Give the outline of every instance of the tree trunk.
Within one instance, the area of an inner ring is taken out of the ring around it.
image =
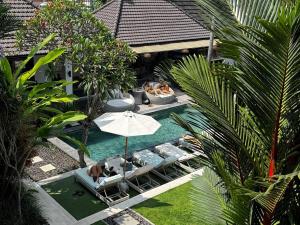
[[[214,26],[214,20],[212,20],[212,24],[211,29],[209,43],[207,57],[207,61],[210,62],[212,58],[213,49],[214,37],[214,32],[213,34]]]
[[[83,132],[82,141],[84,145],[86,145],[88,140],[89,127],[88,126],[86,123],[88,122],[84,121],[83,128]],[[84,151],[83,153],[80,149],[78,152],[79,157],[80,167],[83,168],[87,166],[84,158]]]

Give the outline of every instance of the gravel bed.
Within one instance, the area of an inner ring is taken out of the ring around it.
[[[145,218],[140,215],[136,213],[131,209],[127,209],[119,213],[105,219],[103,221],[109,225],[119,225],[113,220],[116,218],[121,216],[125,214],[128,214],[138,221],[139,221],[139,225],[155,225],[152,223],[148,222]]]
[[[48,143],[46,147],[41,145],[36,147],[36,151],[37,155],[38,156],[43,159],[43,161],[35,163],[25,169],[25,173],[33,180],[35,181],[39,181],[50,177],[70,171],[79,168],[79,162],[78,162],[56,147],[50,143]],[[55,168],[56,169],[46,172],[44,172],[40,167],[48,164],[52,164]]]

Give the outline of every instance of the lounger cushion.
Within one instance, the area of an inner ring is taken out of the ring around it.
[[[189,154],[185,151],[169,143],[164,143],[166,144],[159,145],[155,147],[155,151],[160,154],[164,156],[175,156],[176,158],[180,158],[185,156]]]
[[[121,174],[116,174],[118,175],[115,175],[111,177],[107,177],[104,179],[102,184],[100,185],[103,186],[108,186],[112,184],[115,184],[121,182],[121,181],[123,177]]]
[[[172,156],[165,158],[165,159],[154,153],[149,150],[144,150],[139,152],[135,152],[133,155],[134,160],[138,162],[139,164],[144,165],[151,165],[155,168],[159,168],[165,166],[167,166],[177,161],[177,158],[173,156]]]
[[[147,165],[149,164],[154,166],[155,167],[161,164],[164,160],[163,158],[147,149],[142,151],[136,152],[133,154],[133,158],[140,164],[143,165]]]

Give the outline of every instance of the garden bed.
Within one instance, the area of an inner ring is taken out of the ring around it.
[[[71,171],[72,170],[79,168],[79,162],[78,162],[56,147],[50,143],[46,145],[48,146],[37,146],[36,149],[37,157],[33,158],[37,161],[30,166],[25,169],[25,173],[33,180],[35,181],[39,181],[56,175]],[[47,171],[47,168],[51,170]],[[44,168],[44,171],[41,169]],[[50,166],[52,165],[53,167]]]

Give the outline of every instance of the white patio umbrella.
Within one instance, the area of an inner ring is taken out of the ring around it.
[[[160,123],[150,116],[134,113],[130,111],[125,111],[127,112],[106,113],[102,115],[96,119],[94,121],[101,131],[119,135],[125,137],[125,161],[123,170],[125,178],[126,165],[128,146],[128,137],[147,135],[151,135],[155,133],[159,129],[161,125]]]

